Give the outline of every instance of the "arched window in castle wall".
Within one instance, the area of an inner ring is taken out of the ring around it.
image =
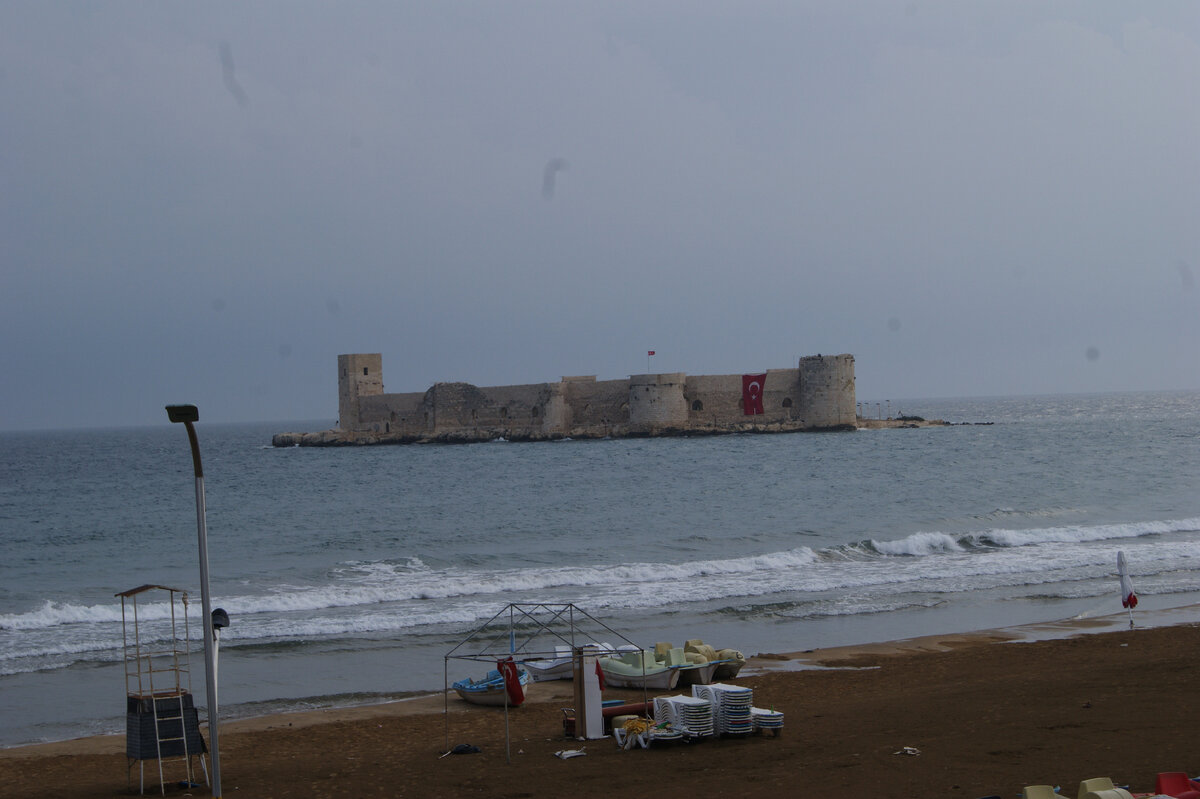
[[[782,402],[782,407],[787,408],[791,408],[793,403],[791,398],[785,398]]]
[[[507,407],[500,408],[500,418],[506,420],[508,417],[508,411]]]
[[[533,406],[531,409],[531,418],[536,418],[539,416],[540,410],[538,406]]]
[[[703,402],[697,399],[692,402],[691,409],[693,411],[703,411]]]

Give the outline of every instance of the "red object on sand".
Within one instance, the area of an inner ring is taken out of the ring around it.
[[[1184,772],[1165,772],[1157,774],[1155,789],[1156,793],[1180,799],[1200,799],[1200,791],[1196,790],[1193,783]]]
[[[515,707],[521,705],[525,699],[517,667],[511,656],[505,660],[497,662],[497,669],[503,677],[510,704]]]

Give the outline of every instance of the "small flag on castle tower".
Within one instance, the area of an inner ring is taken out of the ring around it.
[[[650,371],[650,358],[656,354],[656,350],[647,350],[647,373],[651,372]]]

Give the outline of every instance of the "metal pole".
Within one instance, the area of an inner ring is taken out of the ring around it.
[[[220,776],[218,717],[216,678],[213,647],[214,633],[212,624],[205,505],[204,483],[197,438],[192,424],[187,421],[186,425],[192,450],[196,473],[197,524],[198,547],[201,587],[202,612],[204,625],[204,647],[206,670],[206,698],[209,708],[209,729],[212,752],[213,798],[218,799],[222,796]]]
[[[197,517],[197,530],[203,622],[204,626],[204,648],[206,671],[206,699],[208,706],[210,742],[212,751],[212,794],[215,799],[219,799],[222,795],[220,778],[218,713],[213,643],[214,633],[209,586],[209,578],[203,474],[198,441],[192,422],[198,420],[198,412],[195,406],[167,406],[168,416],[172,422],[182,421],[187,429],[194,468]]]

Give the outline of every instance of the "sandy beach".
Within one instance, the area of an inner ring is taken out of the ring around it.
[[[621,751],[610,738],[585,743],[563,738],[561,708],[570,704],[570,683],[538,683],[529,703],[509,713],[511,762],[506,762],[504,710],[470,707],[452,697],[448,716],[441,695],[385,705],[265,717],[228,723],[221,730],[222,782],[225,796],[277,797],[462,796],[523,797],[618,794],[651,790],[659,797],[774,795],[868,795],[886,797],[1012,797],[1026,784],[1050,783],[1072,796],[1081,779],[1106,775],[1135,792],[1152,792],[1157,771],[1200,771],[1200,758],[1190,737],[1191,698],[1200,690],[1200,670],[1194,667],[1191,653],[1200,650],[1200,624],[1096,633],[1027,642],[1010,632],[976,633],[781,655],[760,652],[737,682],[755,689],[755,705],[784,711],[787,725],[781,735],[715,739]],[[0,783],[4,797],[106,797],[130,794],[122,736],[105,736],[0,751]],[[450,746],[465,742],[480,747],[480,753],[442,757],[448,729]],[[210,796],[209,788],[175,788],[168,795]],[[553,752],[582,747],[586,756],[562,760]],[[633,691],[609,691],[605,698],[638,697]]]

